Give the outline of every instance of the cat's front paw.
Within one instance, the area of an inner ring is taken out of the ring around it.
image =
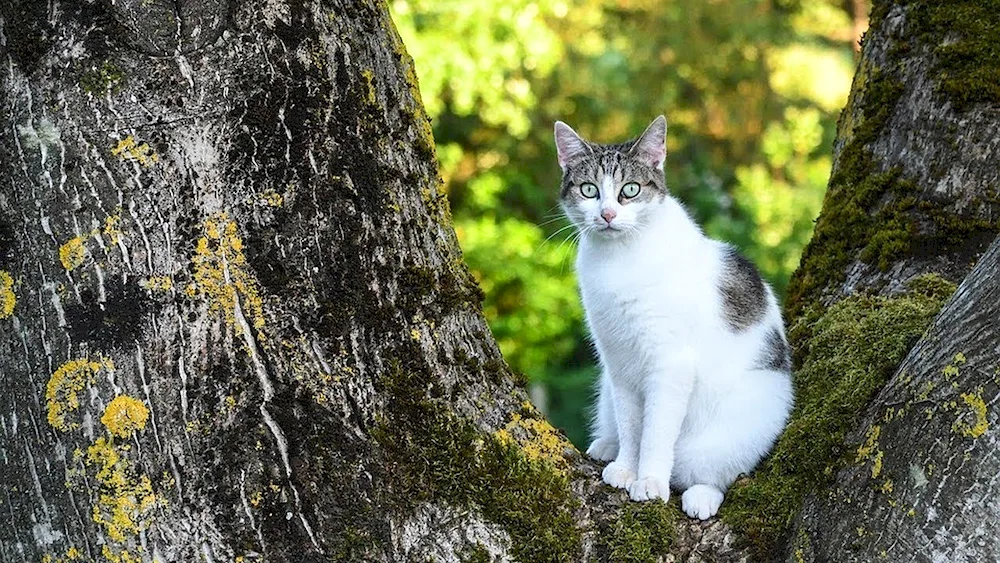
[[[592,458],[603,461],[610,461],[616,459],[618,452],[618,444],[617,440],[609,438],[596,438],[591,444],[586,453]]]
[[[694,485],[686,490],[682,495],[682,508],[689,517],[704,520],[712,517],[718,512],[724,497],[724,493],[712,486],[708,485]]]
[[[628,489],[629,485],[635,480],[636,476],[635,472],[627,467],[623,464],[616,461],[612,461],[603,469],[602,478],[605,483],[616,488]]]
[[[654,477],[643,477],[634,481],[628,488],[631,499],[637,501],[643,501],[661,498],[666,502],[669,498],[669,484]]]

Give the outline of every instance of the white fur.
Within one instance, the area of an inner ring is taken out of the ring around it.
[[[599,386],[593,442],[587,452],[597,459],[612,460],[602,473],[605,483],[628,490],[634,501],[669,497],[669,485],[686,492],[682,496],[683,510],[692,517],[705,519],[717,514],[724,492],[741,473],[749,472],[765,455],[784,426],[793,402],[791,382],[787,373],[754,368],[761,356],[767,331],[783,323],[776,300],[768,287],[766,318],[740,333],[727,327],[719,285],[726,245],[705,237],[680,204],[668,196],[660,202],[620,205],[604,180],[600,197],[565,210],[584,232],[577,257],[578,278],[587,319],[603,368]],[[602,209],[610,207],[618,213],[609,225],[600,215]]]

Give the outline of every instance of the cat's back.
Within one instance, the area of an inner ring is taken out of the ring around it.
[[[782,331],[782,322],[777,301],[772,289],[762,277],[756,265],[730,244],[715,241],[718,268],[716,287],[717,306],[720,319],[728,331],[737,334],[744,333],[755,327],[761,326],[767,329],[774,327]]]

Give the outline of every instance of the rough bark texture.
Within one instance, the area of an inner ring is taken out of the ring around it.
[[[875,2],[850,98],[839,122],[834,164],[828,192],[813,238],[790,285],[787,309],[794,318],[817,299],[825,304],[855,292],[872,290],[889,294],[902,292],[908,279],[932,271],[958,283],[1000,230],[1000,169],[994,164],[1000,153],[1000,138],[995,133],[1000,113],[1000,97],[984,95],[967,100],[956,95],[943,80],[967,81],[964,88],[975,90],[973,71],[955,64],[951,69],[945,59],[947,46],[967,46],[966,66],[995,67],[990,48],[975,52],[975,41],[988,42],[998,37],[968,37],[977,33],[972,20],[982,18],[1000,26],[990,8],[968,8],[977,2],[951,2],[885,1]],[[946,32],[934,27],[942,25],[940,11],[949,11],[958,25]]]
[[[851,464],[837,475],[835,487],[808,501],[798,527],[789,561],[940,561],[959,562],[992,561],[1000,559],[1000,507],[996,502],[1000,467],[996,445],[998,441],[996,405],[1000,397],[1000,336],[996,322],[1000,315],[1000,239],[997,240],[942,310],[927,333],[910,352],[893,378],[866,410],[860,426],[851,441],[859,444]]]
[[[799,558],[815,553],[818,560],[842,561],[844,556],[799,549],[812,533],[826,541],[843,528],[840,513],[819,511],[813,506],[831,490],[843,490],[841,469],[856,463],[858,446],[864,446],[867,427],[856,427],[867,406],[894,373],[958,282],[962,280],[1000,230],[1000,140],[995,133],[1000,123],[1000,92],[996,46],[1000,40],[1000,2],[975,0],[913,1],[875,1],[849,101],[840,119],[829,189],[811,241],[789,286],[786,308],[795,363],[796,407],[789,425],[770,458],[749,478],[732,487],[721,517],[752,543],[756,559]],[[812,514],[807,533],[792,529],[805,501],[805,514]],[[946,351],[947,335],[936,342],[922,341],[921,349]],[[895,444],[903,452],[917,444]],[[870,529],[869,523],[859,521],[856,527]]]

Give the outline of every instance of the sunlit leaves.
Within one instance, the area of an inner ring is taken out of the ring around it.
[[[547,1],[540,2],[525,0],[488,1],[440,0],[398,0],[392,3],[394,20],[408,50],[417,63],[416,68],[426,108],[431,116],[440,115],[446,108],[458,115],[474,114],[486,123],[504,126],[511,135],[520,137],[526,134],[530,126],[528,113],[538,100],[530,82],[534,74],[544,75],[561,59],[562,45],[545,18],[555,18],[567,11],[566,3]]]
[[[560,367],[566,358],[579,344],[582,312],[576,293],[572,265],[572,249],[556,238],[545,243],[545,232],[538,226],[512,218],[499,218],[491,213],[474,218],[456,219],[456,230],[461,241],[465,257],[487,297],[483,308],[505,358],[515,370],[536,376]]]

